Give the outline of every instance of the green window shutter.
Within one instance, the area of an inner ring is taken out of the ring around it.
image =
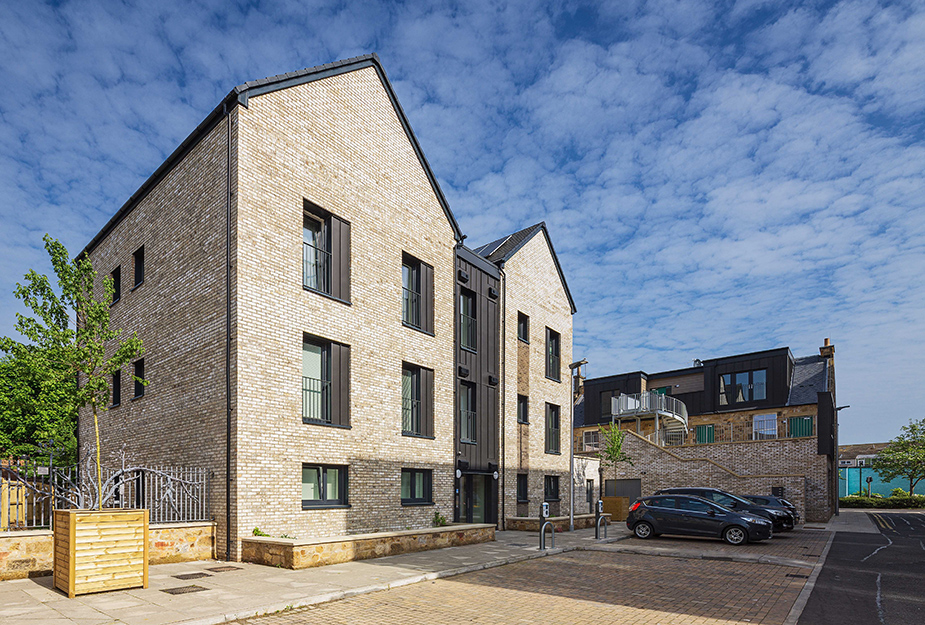
[[[696,426],[696,440],[697,444],[702,444],[713,443],[715,440],[715,434],[714,425],[710,424],[711,425],[702,425]]]
[[[788,429],[789,437],[793,438],[804,437],[809,437],[813,436],[813,417],[791,417],[788,421]]]

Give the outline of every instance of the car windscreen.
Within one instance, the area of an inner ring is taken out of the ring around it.
[[[731,507],[735,504],[743,505],[747,507],[754,506],[755,504],[739,497],[725,493],[713,492],[713,500],[717,503],[725,507]]]
[[[683,497],[679,497],[677,500],[677,507],[682,510],[689,511],[709,513],[711,510],[715,512],[727,512],[729,511],[719,505],[698,499]]]

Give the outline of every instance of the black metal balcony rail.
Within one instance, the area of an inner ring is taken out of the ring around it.
[[[331,382],[319,379],[308,377],[302,377],[303,382],[302,386],[303,394],[303,420],[327,423],[331,423],[332,419],[331,408]]]
[[[303,286],[329,294],[331,293],[331,253],[308,243],[303,243]]]

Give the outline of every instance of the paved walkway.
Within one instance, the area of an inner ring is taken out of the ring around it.
[[[54,589],[50,577],[0,582],[0,625],[163,625],[177,623],[188,625],[210,625],[294,607],[311,605],[428,580],[456,575],[572,550],[580,546],[594,545],[593,529],[556,534],[556,549],[538,551],[538,534],[526,532],[497,532],[495,542],[423,552],[294,571],[246,563],[229,563],[210,561],[150,566],[148,588],[87,595],[70,600]],[[610,527],[610,543],[629,535],[621,523]],[[171,589],[187,589],[183,594],[167,594]]]
[[[824,525],[807,524],[807,527],[818,527],[823,528],[829,531],[840,532],[849,532],[873,534],[879,534],[880,531],[871,520],[867,513],[882,512],[885,510],[875,509],[864,509],[842,508],[838,516],[833,516],[829,523]]]

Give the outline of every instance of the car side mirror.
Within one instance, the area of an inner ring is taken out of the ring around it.
[[[716,514],[715,510],[711,508],[708,512],[708,515],[711,516],[715,516]]]

